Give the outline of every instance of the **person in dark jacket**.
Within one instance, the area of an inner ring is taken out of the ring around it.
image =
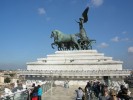
[[[122,100],[130,100],[131,98],[128,94],[128,89],[124,87],[124,88],[121,89],[118,94],[117,97],[121,99]]]
[[[38,86],[37,88],[33,82],[32,88],[33,86],[33,90],[32,90],[30,95],[31,99],[32,100],[33,98],[37,98],[38,100]]]
[[[101,94],[98,99],[99,100],[109,100],[110,98],[109,94],[108,93],[108,87],[106,86],[104,86]]]

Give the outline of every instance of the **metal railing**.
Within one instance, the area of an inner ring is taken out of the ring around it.
[[[24,91],[18,92],[8,95],[6,95],[0,98],[0,100],[27,100],[28,96],[28,91],[26,90]]]
[[[30,93],[29,95],[31,87],[30,89],[27,89],[23,91],[12,93],[14,94],[6,95],[8,94],[4,95],[6,96],[0,97],[0,100],[31,100],[30,97]],[[41,85],[41,87],[43,91],[43,93],[47,92],[51,87],[51,82],[46,82],[46,83]]]

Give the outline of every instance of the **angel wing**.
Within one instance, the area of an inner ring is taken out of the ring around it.
[[[87,14],[89,10],[89,7],[88,7],[83,11],[82,16],[84,20],[84,22],[85,24],[88,20],[88,15]]]

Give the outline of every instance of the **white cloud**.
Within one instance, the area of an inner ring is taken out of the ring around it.
[[[104,42],[102,43],[97,47],[104,48],[105,48],[109,46],[107,43]]]
[[[133,53],[133,46],[131,47],[129,47],[128,50],[129,53]]]
[[[131,39],[127,38],[124,38],[120,40],[124,41],[129,41]]]
[[[120,41],[119,37],[115,36],[117,37],[112,38],[111,41],[115,42],[119,42]]]
[[[102,5],[103,4],[103,0],[91,0],[92,5],[97,7]]]
[[[122,34],[127,34],[127,31],[123,31]]]
[[[46,12],[44,8],[38,8],[38,12],[41,16],[42,15],[46,14]]]
[[[121,42],[125,41],[126,42],[130,41],[130,39],[126,37],[125,38],[121,38],[117,36],[113,38],[112,37],[111,41],[116,42]]]

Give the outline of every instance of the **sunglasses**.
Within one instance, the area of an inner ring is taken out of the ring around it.
[[[115,95],[110,95],[113,96],[117,96]]]

